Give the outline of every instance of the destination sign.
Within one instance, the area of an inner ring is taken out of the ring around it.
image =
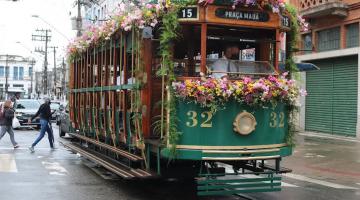
[[[178,18],[181,20],[197,20],[198,18],[198,7],[183,7],[185,8],[180,8],[179,12],[178,13]]]
[[[243,20],[254,21],[261,22],[265,22],[269,21],[269,14],[265,12],[249,11],[234,10],[232,9],[219,8],[215,11],[215,15],[220,18],[230,19]]]

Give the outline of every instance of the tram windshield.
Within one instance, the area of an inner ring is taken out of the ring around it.
[[[275,30],[226,26],[208,25],[207,29],[206,44],[206,67],[209,76],[219,77],[216,75],[226,74],[233,78],[245,75],[259,76],[277,74],[273,66],[275,62],[276,34]],[[200,72],[200,65],[202,57],[201,52],[201,25],[183,25],[180,39],[175,43],[174,50],[175,74],[178,76],[199,76]]]

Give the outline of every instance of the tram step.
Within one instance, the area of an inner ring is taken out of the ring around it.
[[[117,148],[113,146],[106,144],[103,143],[98,141],[81,135],[74,133],[69,133],[69,135],[70,135],[77,138],[101,147],[111,151],[130,160],[134,162],[138,162],[143,161],[143,158],[139,156],[128,152]]]
[[[224,195],[233,195],[241,193],[268,192],[277,191],[281,191],[281,177],[275,176],[272,174],[267,174],[269,175],[264,174],[264,176],[260,176],[257,178],[237,178],[231,179],[230,177],[225,179],[214,179],[211,177],[201,178],[197,180],[197,190],[198,190],[197,194],[200,196]]]
[[[65,142],[59,142],[61,143],[66,147],[75,152],[78,153],[84,157],[102,166],[106,169],[119,176],[125,179],[144,178],[149,178],[154,176],[150,173],[141,169],[137,169],[127,168],[125,167],[110,161],[111,160],[102,157],[81,147],[77,145]]]

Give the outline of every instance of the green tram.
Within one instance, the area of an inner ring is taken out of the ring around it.
[[[73,43],[69,45],[70,71],[70,115],[72,126],[70,135],[77,139],[63,145],[100,164],[107,169],[126,179],[136,179],[157,177],[186,178],[196,178],[198,195],[230,195],[239,193],[281,191],[281,173],[292,171],[281,166],[281,158],[292,155],[292,112],[294,108],[294,102],[299,92],[293,81],[280,74],[279,66],[292,56],[287,45],[292,42],[289,34],[294,18],[285,8],[280,12],[272,12],[269,1],[256,1],[256,5],[233,5],[233,1],[201,1],[197,3],[171,3],[167,1],[151,4],[121,4],[118,13],[109,21],[98,27],[92,27]]]

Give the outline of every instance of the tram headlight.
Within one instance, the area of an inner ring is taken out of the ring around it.
[[[233,123],[234,127],[234,131],[242,135],[248,135],[253,131],[255,130],[255,127],[257,123],[255,118],[251,113],[244,111],[237,115]]]

